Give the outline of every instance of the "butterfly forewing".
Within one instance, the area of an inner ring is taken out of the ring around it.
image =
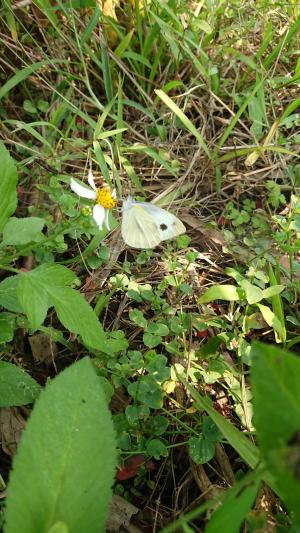
[[[127,245],[136,248],[153,248],[158,245],[161,240],[160,234],[154,220],[140,204],[131,202],[128,206],[126,205],[123,206],[123,212],[121,232],[124,240]]]
[[[153,204],[145,202],[135,202],[130,196],[123,204],[122,229],[122,236],[126,244],[135,248],[153,248],[158,245],[161,241],[167,240],[175,237],[185,232],[185,227],[181,221],[173,214]]]
[[[160,236],[160,240],[166,240],[171,239],[181,234],[185,233],[186,229],[184,225],[176,216],[169,212],[153,204],[145,203],[140,203],[148,213],[151,214],[154,219],[158,229]]]

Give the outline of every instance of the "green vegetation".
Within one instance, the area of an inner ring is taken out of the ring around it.
[[[3,455],[0,461],[0,522],[6,533],[88,533],[124,530],[217,533],[300,532],[299,432],[300,428],[300,319],[298,301],[300,278],[299,46],[300,6],[292,0],[226,1],[148,0],[115,1],[75,0],[65,2],[1,0],[0,117],[0,429]],[[153,202],[173,213],[185,224],[187,232],[152,249],[134,249],[126,246],[120,232],[122,202],[129,194],[140,201]],[[90,186],[88,192],[75,194],[76,183]],[[102,209],[105,224],[98,223],[94,206]],[[98,190],[92,190],[91,169]]]

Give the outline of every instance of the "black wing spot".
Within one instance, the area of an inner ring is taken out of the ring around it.
[[[162,223],[161,225],[160,223],[160,228],[163,232],[164,231],[168,229],[168,226],[166,224]]]

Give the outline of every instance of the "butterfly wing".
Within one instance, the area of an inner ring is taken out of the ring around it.
[[[160,243],[161,239],[160,233],[156,223],[152,216],[147,211],[144,207],[145,203],[135,202],[130,197],[123,202],[121,232],[124,241],[129,247],[144,249],[157,247],[156,246]]]
[[[153,204],[144,202],[139,203],[152,218],[156,225],[159,232],[160,237],[160,241],[162,241],[174,238],[179,235],[185,233],[186,229],[184,225],[176,216],[169,212]]]

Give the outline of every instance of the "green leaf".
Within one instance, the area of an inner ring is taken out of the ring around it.
[[[130,405],[128,406],[127,406],[125,411],[126,417],[129,423],[133,426],[138,424],[141,420],[149,416],[149,407],[144,405]]]
[[[8,362],[0,361],[0,407],[25,405],[31,403],[39,396],[41,389],[40,385],[28,374],[23,370],[17,366]]]
[[[92,348],[102,351],[106,353],[111,353],[110,347],[106,341],[106,337],[101,325],[95,313],[86,300],[78,292],[71,288],[66,286],[76,279],[74,273],[61,265],[51,264],[46,264],[38,267],[32,271],[19,275],[20,279],[18,289],[18,295],[22,306],[33,328],[36,329],[45,319],[48,308],[53,305],[56,311],[58,318],[69,331],[79,334],[82,338],[83,342]]]
[[[14,334],[14,316],[9,313],[3,313],[0,313],[0,344],[3,343],[7,343],[13,340]],[[1,399],[0,397],[0,401],[1,403]]]
[[[161,435],[165,433],[168,427],[169,423],[167,418],[160,415],[158,415],[150,419],[147,425],[147,431],[150,431],[152,435],[157,435],[155,436]]]
[[[204,464],[211,460],[214,456],[215,451],[215,447],[214,443],[201,437],[192,437],[188,442],[189,453],[193,461],[197,464]]]
[[[242,289],[238,287],[231,285],[214,285],[207,290],[198,300],[199,303],[208,303],[215,300],[238,301],[242,299],[243,293]]]
[[[258,302],[262,300],[263,298],[263,293],[262,289],[261,289],[255,285],[251,284],[249,281],[244,279],[241,283],[241,287],[243,288],[245,292],[245,296],[247,301],[250,305]]]
[[[263,293],[263,297],[266,298],[270,298],[278,295],[283,291],[285,287],[282,285],[274,285],[272,286],[267,288],[262,291]]]
[[[166,446],[161,440],[157,439],[152,439],[147,443],[146,448],[149,455],[153,457],[157,460],[161,459],[163,457],[167,457],[168,455],[168,450]]]
[[[253,391],[253,400],[255,416],[254,421],[257,432],[258,439],[268,467],[274,477],[275,481],[281,492],[281,496],[287,505],[294,513],[297,525],[300,526],[300,510],[299,506],[300,494],[299,471],[300,413],[300,359],[288,351],[259,343],[254,343],[251,351],[252,355],[252,362],[251,371]]]
[[[141,378],[137,381],[128,385],[128,390],[129,394],[133,397],[135,401],[138,401],[153,409],[158,409],[162,407],[163,398],[161,389],[159,385],[153,380],[151,376],[148,376]]]
[[[263,317],[267,324],[274,329],[275,332],[277,332],[281,340],[284,336],[284,330],[282,325],[280,321],[270,308],[262,304],[257,303],[257,307],[258,306]]]
[[[215,423],[209,416],[205,416],[203,419],[202,428],[202,432],[204,437],[208,440],[213,442],[217,442],[221,440],[222,436],[221,432]]]
[[[54,305],[58,318],[65,327],[70,331],[79,334],[82,338],[83,342],[89,346],[96,349],[107,353],[111,352],[107,344],[105,334],[101,325],[93,310],[85,299],[81,295],[81,294],[68,287],[51,287],[49,294]]]
[[[58,286],[62,286],[69,285],[76,280],[76,275],[70,270],[62,265],[57,264],[53,263],[46,263],[31,271],[29,274],[38,280],[43,280],[45,284],[49,285]]]
[[[169,328],[164,324],[156,322],[151,322],[153,323],[149,323],[147,327],[147,332],[155,334],[159,336],[165,336],[169,334]]]
[[[230,489],[226,491],[225,499],[220,507],[215,511],[205,529],[205,533],[218,533],[221,531],[224,533],[239,533],[241,530],[242,523],[254,503],[259,487],[262,476],[256,473],[254,475],[245,477],[242,481],[236,484]]]
[[[17,195],[16,191],[17,181],[17,170],[14,162],[4,144],[0,141],[0,159],[1,163],[0,176],[0,233],[10,216],[15,212],[17,205]]]
[[[146,346],[150,348],[153,348],[157,346],[162,343],[162,338],[159,336],[147,332],[143,334],[143,341]]]
[[[0,305],[6,309],[13,312],[18,312],[22,313],[23,311],[22,307],[18,299],[17,293],[18,283],[19,285],[20,276],[16,275],[15,276],[11,276],[4,279],[0,284]]]
[[[111,489],[116,461],[115,442],[112,421],[99,380],[88,357],[68,368],[55,378],[40,396],[24,431],[13,464],[13,468],[10,477],[6,511],[6,533],[47,533],[59,523],[63,523],[69,532],[78,533],[85,531],[92,533],[98,533],[105,530],[105,522],[108,504],[111,496]]]
[[[6,224],[3,229],[3,243],[7,245],[22,245],[26,244],[30,242],[39,242],[45,238],[41,231],[45,225],[45,221],[41,218],[36,217],[22,218],[18,218],[12,217]]]
[[[35,330],[43,323],[46,317],[48,309],[51,305],[49,299],[47,289],[43,280],[39,280],[37,276],[31,275],[31,272],[30,272],[19,275],[18,293],[18,297],[24,313],[26,314],[32,328]]]
[[[133,309],[129,311],[129,316],[130,320],[142,328],[146,328],[147,326],[147,321],[144,317],[143,313],[139,310],[137,309]]]
[[[146,369],[152,376],[157,382],[161,383],[170,378],[170,368],[166,366],[167,362],[167,358],[165,356],[161,355],[155,355],[155,357],[146,365]]]

